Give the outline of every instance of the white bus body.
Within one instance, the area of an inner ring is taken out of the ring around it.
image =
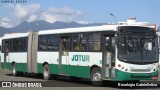
[[[139,26],[114,25],[113,25],[106,25],[102,26],[85,27],[77,28],[72,28],[52,30],[45,30],[37,32],[33,32],[12,34],[4,35],[2,38],[2,54],[1,58],[2,62],[2,67],[7,69],[12,70],[14,76],[19,72],[43,73],[44,79],[49,79],[51,74],[73,76],[71,77],[89,78],[93,81],[112,80],[122,81],[131,80],[146,80],[157,79],[158,71],[158,55],[156,50],[158,46],[156,36],[154,31],[150,28]],[[137,49],[143,50],[141,51]]]

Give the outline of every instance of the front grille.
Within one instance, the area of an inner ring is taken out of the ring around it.
[[[150,69],[131,69],[131,72],[150,72],[152,70]]]

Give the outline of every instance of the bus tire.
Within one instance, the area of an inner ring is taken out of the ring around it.
[[[43,77],[45,80],[49,80],[51,76],[50,73],[50,69],[48,64],[47,64],[43,66]]]
[[[97,86],[102,86],[103,83],[102,82],[100,71],[100,69],[96,67],[97,68],[92,69],[90,77],[91,84]]]
[[[12,66],[12,75],[15,76],[17,75],[16,66],[15,62]]]

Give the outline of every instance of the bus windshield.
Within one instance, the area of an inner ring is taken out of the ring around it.
[[[119,60],[124,62],[142,64],[149,63],[158,62],[158,49],[157,36],[153,35],[119,35],[118,38],[117,49],[118,47],[118,58]]]

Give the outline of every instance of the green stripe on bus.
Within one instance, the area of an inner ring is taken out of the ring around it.
[[[82,66],[68,65],[63,65],[62,63],[62,74],[68,74],[70,76],[81,77],[85,78],[89,78],[90,76],[90,67],[88,66]],[[51,74],[59,74],[59,68],[58,64],[49,64]],[[43,65],[41,64],[36,65],[38,66],[37,71],[38,69],[38,73],[43,73]]]
[[[62,65],[62,74],[68,74],[70,76],[81,77],[86,78],[90,78],[90,67],[88,66],[84,66],[70,65]],[[16,63],[16,70],[19,71],[23,72],[27,72],[27,64],[25,63]],[[51,74],[59,74],[58,64],[49,64]],[[39,63],[38,65],[37,63],[37,72],[39,73],[43,73],[43,64]],[[12,64],[11,63],[7,63],[6,65],[6,69],[10,70],[11,72],[12,68]],[[1,63],[2,69],[4,69],[4,63]]]
[[[117,82],[118,81],[122,81],[133,80],[152,80],[152,76],[158,76],[158,71],[151,73],[141,73],[143,74],[140,73],[136,74],[138,73],[134,73],[124,72],[117,69],[115,69],[116,77]],[[134,77],[135,77],[135,78],[134,79]]]
[[[5,67],[3,62],[1,62],[1,68],[3,69],[12,70],[12,63],[6,63]]]
[[[1,63],[1,67],[0,68],[3,69],[4,69],[4,63],[1,62],[0,65]]]
[[[158,71],[152,73],[144,74],[144,73],[142,74],[138,73],[140,74],[125,72],[121,71],[117,69],[115,69],[115,72],[116,76],[119,76],[115,78],[117,81],[134,80],[151,80],[152,78],[150,77],[155,76],[157,76],[158,75]],[[82,66],[66,65],[62,65],[62,74],[68,74],[70,76],[81,77],[86,78],[90,78],[90,67],[88,66]],[[16,63],[16,67],[17,71],[27,72],[27,64],[25,63]],[[49,65],[51,72],[51,74],[59,74],[58,65],[59,64],[51,64]],[[39,73],[43,73],[43,65],[41,64],[37,64],[37,72]],[[12,69],[12,65],[11,63],[7,63],[6,66],[5,70],[6,69],[7,69],[11,71]],[[1,63],[1,66],[3,70],[4,68],[4,63]],[[137,77],[135,78],[131,77],[133,76]]]
[[[59,74],[58,68],[58,64],[49,64],[51,74]]]
[[[75,76],[80,77],[89,78],[90,76],[90,67],[88,66],[77,66],[69,65],[68,68],[68,74],[71,76]]]
[[[27,72],[27,64],[25,63],[16,63],[16,70],[19,71],[23,72]]]

